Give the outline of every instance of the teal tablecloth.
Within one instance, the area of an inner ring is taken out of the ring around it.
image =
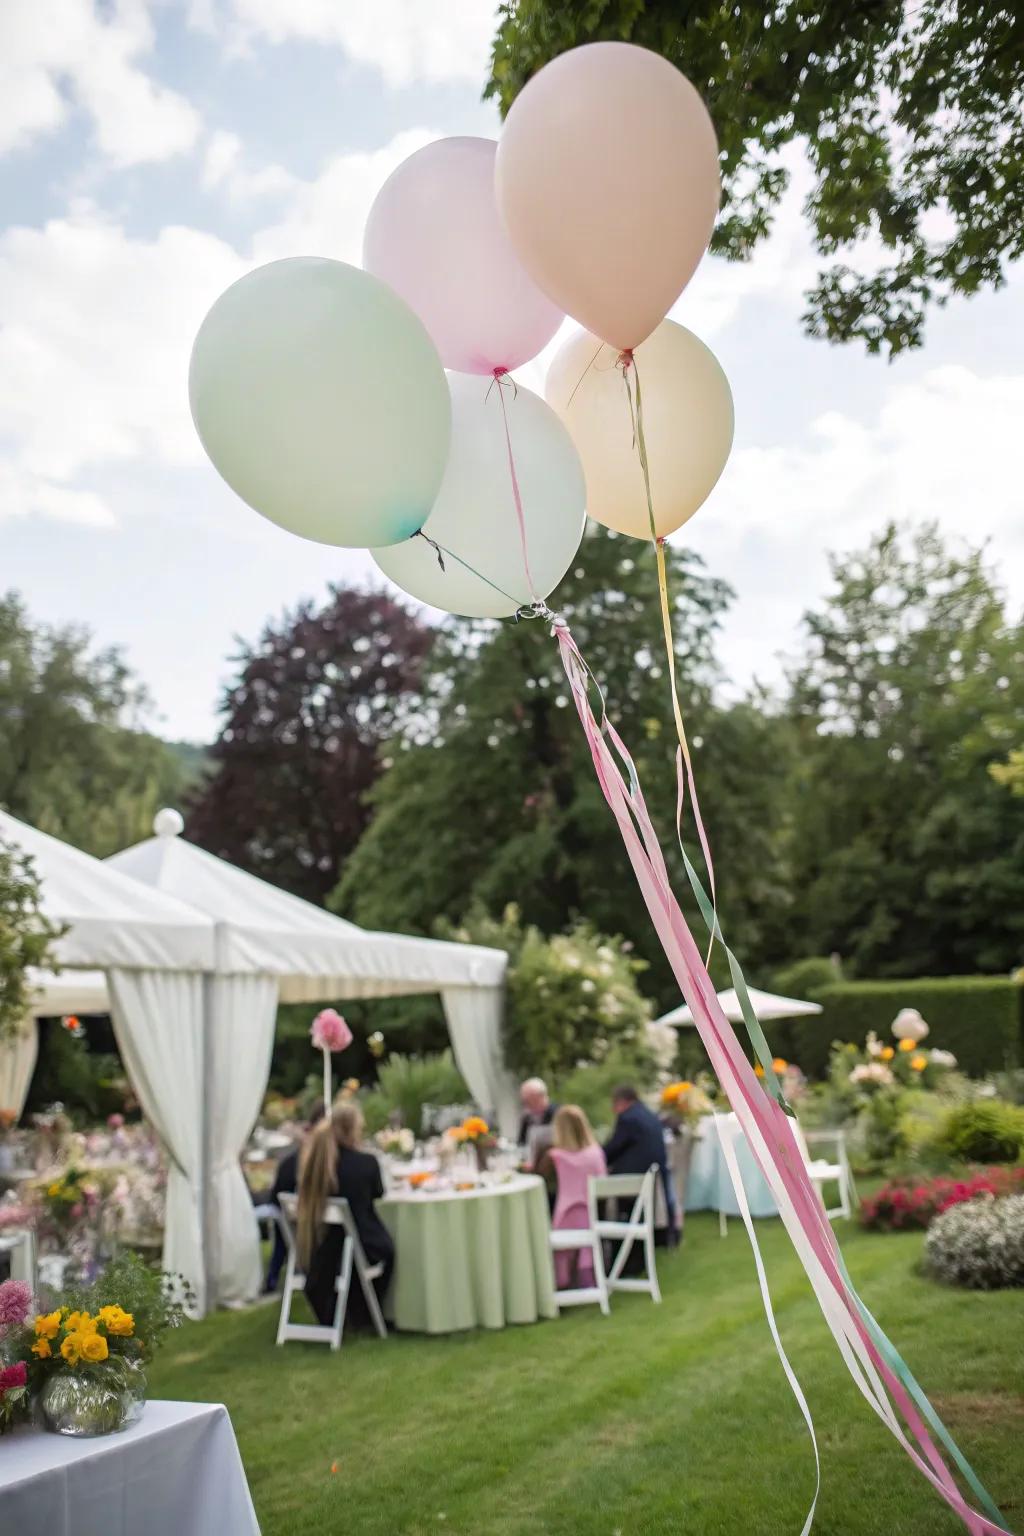
[[[698,1126],[692,1150],[687,1182],[686,1211],[696,1211],[710,1209],[736,1217],[740,1214],[716,1130],[710,1117],[705,1117]],[[736,1139],[736,1153],[744,1188],[752,1215],[758,1217],[778,1215],[777,1205],[742,1133]]]
[[[464,1192],[392,1194],[377,1202],[377,1211],[394,1237],[396,1252],[395,1272],[384,1310],[399,1330],[438,1334],[480,1327],[499,1329],[511,1323],[530,1323],[557,1316],[546,1191],[542,1179],[518,1175],[506,1183]]]

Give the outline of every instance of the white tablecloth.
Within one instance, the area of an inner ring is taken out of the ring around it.
[[[686,1196],[686,1211],[711,1209],[737,1218],[740,1213],[715,1128],[710,1117],[705,1117],[698,1123],[692,1150]],[[736,1141],[737,1160],[751,1214],[756,1218],[778,1215],[777,1205],[744,1137],[740,1132]]]
[[[147,1404],[142,1420],[126,1432],[82,1440],[24,1427],[0,1439],[0,1531],[15,1536],[259,1536],[259,1529],[229,1415],[222,1405],[154,1401]]]

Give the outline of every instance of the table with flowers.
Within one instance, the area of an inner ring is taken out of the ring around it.
[[[378,1213],[395,1239],[396,1269],[384,1310],[397,1329],[438,1334],[480,1327],[495,1329],[557,1317],[546,1186],[537,1176],[506,1172],[441,1175],[417,1167],[377,1204]]]

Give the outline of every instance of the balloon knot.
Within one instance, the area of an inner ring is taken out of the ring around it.
[[[495,379],[500,379],[506,376],[509,372],[508,367],[500,366],[493,369],[493,375]]]
[[[624,369],[628,369],[633,362],[633,348],[628,348],[621,351],[618,358],[618,362]]]

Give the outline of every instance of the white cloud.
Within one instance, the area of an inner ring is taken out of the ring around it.
[[[259,36],[275,44],[296,39],[337,45],[354,62],[378,68],[389,85],[399,87],[418,81],[468,80],[478,86],[485,78],[491,43],[497,24],[497,6],[489,0],[226,0],[243,42]],[[210,0],[192,9],[196,25],[210,27]]]
[[[920,522],[935,518],[949,540],[992,541],[999,576],[1017,603],[1024,597],[1024,493],[1020,490],[1018,436],[1024,409],[1024,373],[983,376],[961,365],[947,365],[924,371],[911,381],[897,382],[891,374],[873,419],[865,420],[830,410],[813,421],[805,438],[785,447],[738,449],[710,501],[678,535],[738,589],[738,600],[726,626],[724,650],[727,667],[735,678],[778,676],[778,652],[795,650],[799,619],[829,583],[826,553],[862,547],[887,519]]]
[[[73,103],[91,116],[97,145],[108,160],[118,167],[166,160],[191,148],[198,137],[201,119],[187,99],[154,80],[138,66],[138,57],[152,52],[155,38],[147,0],[115,0],[114,6],[101,6],[98,0],[8,0],[0,9],[0,154],[24,146],[40,135],[52,132],[64,124]]]
[[[246,166],[242,143],[236,134],[224,131],[217,131],[211,135],[205,151],[201,179],[204,190],[222,189],[234,203],[248,203],[262,198],[283,196],[295,188],[297,180],[280,165],[274,164],[253,170]]]
[[[109,520],[97,502],[73,484],[85,470],[138,460],[158,468],[200,463],[201,451],[190,421],[187,399],[187,367],[192,338],[208,306],[245,267],[232,248],[210,235],[182,227],[167,227],[152,241],[134,239],[86,205],[40,229],[12,228],[0,238],[0,413],[9,450],[0,469],[6,479],[0,514],[21,509],[97,523]]]

